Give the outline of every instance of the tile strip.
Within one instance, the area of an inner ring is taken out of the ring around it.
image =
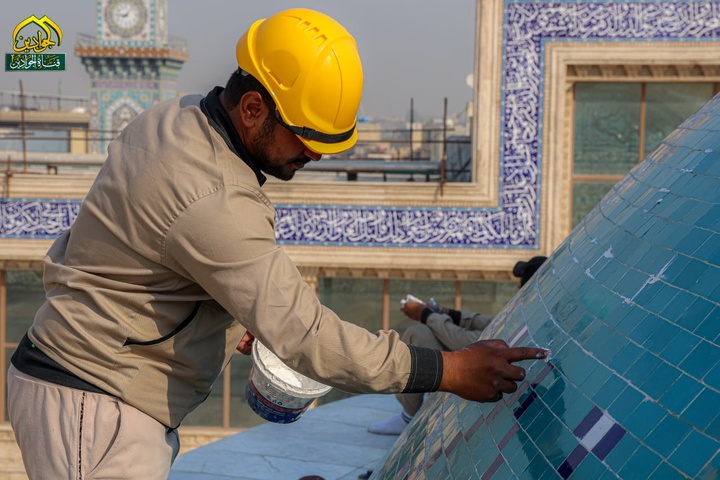
[[[593,427],[601,418],[603,415],[602,411],[597,407],[593,407],[590,411],[577,427],[575,428],[574,432],[575,436],[581,439],[584,438]]]
[[[490,480],[499,469],[504,462],[503,455],[499,454],[487,470],[483,474],[481,477],[481,480]]]
[[[593,449],[592,451],[600,460],[604,460],[610,452],[616,446],[626,433],[625,429],[618,424],[614,424]]]
[[[484,422],[484,418],[481,414],[466,433],[464,437],[467,442],[476,432],[479,428]]]
[[[508,432],[503,438],[499,444],[498,442],[498,447],[501,452],[507,444],[510,440],[519,430],[519,425],[516,423],[514,423]]]
[[[568,479],[570,476],[579,465],[586,456],[588,452],[582,445],[578,445],[570,454],[557,470],[560,475],[563,479]]]
[[[514,412],[515,417],[519,419],[523,414],[538,397],[537,393],[533,390],[528,396],[522,403]]]

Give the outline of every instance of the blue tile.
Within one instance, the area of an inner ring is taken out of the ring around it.
[[[703,469],[698,476],[698,478],[703,479],[707,479],[717,477],[717,474],[720,470],[720,453],[719,451]]]
[[[611,416],[621,423],[625,421],[638,405],[644,401],[644,395],[632,387],[629,387],[624,390],[610,406],[609,410],[608,410]]]
[[[657,353],[661,352],[671,344],[675,342],[676,338],[681,329],[672,323],[664,321],[657,324],[655,330],[642,342],[642,346],[648,350]]]
[[[720,415],[714,419],[706,429],[705,433],[712,438],[720,442]]]
[[[701,277],[709,267],[706,263],[695,259],[692,259],[674,280],[674,285],[685,290],[692,290]]]
[[[707,266],[706,270],[699,276],[695,284],[690,289],[691,292],[705,298],[709,298],[713,291],[720,283],[720,268],[712,266]]]
[[[593,454],[588,454],[575,470],[570,478],[579,480],[584,479],[598,479],[606,470],[605,466]]]
[[[593,401],[602,409],[608,409],[611,404],[616,400],[623,390],[630,388],[625,380],[615,375],[612,375],[593,397]]]
[[[489,427],[491,433],[496,442],[500,442],[506,434],[515,424],[516,420],[510,409],[501,409],[492,420]],[[542,405],[541,400],[536,400],[536,403]]]
[[[692,332],[703,338],[716,343],[717,345],[717,338],[720,333],[718,326],[720,322],[720,307],[715,306],[699,326]],[[717,284],[720,289],[720,279]]]
[[[663,462],[657,468],[648,478],[648,480],[684,480],[688,478],[681,474],[678,470],[667,463]]]
[[[648,279],[648,275],[634,270],[625,270],[625,273],[617,285],[618,290],[626,293],[627,296],[631,297],[640,290]]]
[[[660,318],[654,315],[646,315],[635,327],[629,334],[628,336],[638,344],[642,345],[649,338],[658,330],[662,328],[667,322]]]
[[[699,379],[704,377],[720,360],[720,348],[706,341],[701,341],[688,355],[679,365],[680,369],[685,371],[687,374]]]
[[[715,230],[719,229],[718,228],[718,222],[720,218],[720,205],[715,205],[700,218],[695,224],[702,228],[707,228]]]
[[[720,265],[720,249],[716,248],[719,243],[720,245],[720,233],[716,233],[695,251],[694,255],[696,258],[706,260],[712,265],[716,266]]]
[[[573,344],[574,349],[566,349],[567,353],[560,369],[568,380],[575,384],[579,384],[596,366],[596,360],[589,356],[582,350]]]
[[[680,254],[678,254],[673,261],[668,267],[665,271],[663,275],[665,281],[670,284],[677,285],[676,280],[682,273],[691,263],[695,261],[691,257]]]
[[[694,348],[700,343],[701,339],[689,332],[683,330],[679,330],[677,335],[675,341],[669,344],[665,349],[660,352],[660,357],[670,364],[678,365],[683,359],[687,357]]]
[[[678,290],[672,303],[670,303],[663,309],[662,316],[666,319],[674,323],[677,322],[678,318],[685,312],[689,305],[697,299],[697,296],[681,290]]]
[[[430,468],[427,471],[427,478],[443,478],[449,474],[448,468],[447,461],[444,455],[440,455]]]
[[[699,393],[685,409],[681,414],[682,419],[691,423],[701,430],[707,428],[710,424],[720,413],[720,394],[713,390],[705,389]]]
[[[595,331],[594,334],[585,339],[582,343],[584,348],[591,351],[598,351],[603,349],[607,343],[617,336],[613,331],[598,320],[592,323]]]
[[[675,211],[669,215],[670,220],[678,222],[683,222],[687,216],[688,213],[695,208],[697,202],[685,200],[685,201],[681,203]]]
[[[692,301],[686,304],[686,309],[674,320],[678,325],[685,328],[690,331],[694,331],[714,308],[713,304],[707,300],[696,296]]]
[[[524,444],[521,440],[521,432],[518,432],[518,434],[511,436],[506,446],[502,451],[503,456],[506,458],[506,462],[512,469],[516,476],[524,470],[528,466],[532,456],[528,459],[528,454],[522,449]],[[535,454],[538,450],[533,450]],[[523,439],[527,440],[526,435]]]
[[[542,402],[537,400],[537,396],[533,391],[533,393],[525,397],[523,408],[515,410],[515,414],[518,418],[518,422],[525,430],[535,420],[544,407]]]
[[[619,472],[628,460],[628,459],[632,457],[640,446],[640,443],[630,435],[625,435],[618,444],[617,447],[612,450],[605,459],[605,461],[614,472]]]
[[[677,368],[664,362],[662,362],[639,387],[651,398],[658,400],[667,392],[670,387],[682,374]]]
[[[653,471],[657,468],[661,461],[660,457],[645,447],[640,445],[636,452],[632,455],[621,469],[619,473],[621,478],[634,479],[647,479]]]
[[[660,315],[670,303],[674,301],[674,298],[679,290],[671,286],[657,282],[653,288],[646,288],[634,299],[638,303],[643,304],[646,309],[653,313]],[[648,300],[645,300],[646,297],[652,295]]]
[[[490,478],[495,479],[501,479],[510,478],[511,472],[510,468],[507,464],[503,463],[498,469],[496,473]],[[454,475],[450,478],[463,478]]]
[[[603,387],[613,374],[611,371],[602,365],[598,364],[596,368],[586,376],[586,378],[580,383],[579,387],[589,398],[593,398],[598,391]]]
[[[716,363],[710,370],[703,379],[705,383],[716,390],[720,391],[720,363]]]
[[[561,422],[556,419],[552,419],[545,430],[535,439],[535,443],[543,453],[547,461],[556,469],[562,464],[568,452],[572,450],[578,443],[577,438]]]
[[[642,353],[641,357],[638,360],[624,375],[629,381],[639,388],[654,372],[663,362],[653,354],[646,351]]]
[[[681,241],[675,247],[677,251],[684,253],[690,256],[712,236],[712,232],[704,229],[696,228],[691,228]]]
[[[668,460],[682,472],[692,477],[696,475],[706,462],[710,458],[720,449],[720,444],[712,439],[693,430],[689,435],[684,442],[682,442]]]
[[[613,370],[621,374],[623,374],[639,359],[643,352],[644,351],[633,343],[628,343],[623,350],[620,351],[610,363],[609,367]]]
[[[593,407],[592,403],[585,395],[572,385],[568,385],[565,389],[562,397],[557,400],[551,407],[553,412],[570,430],[574,430],[587,415]]]
[[[623,351],[630,341],[625,337],[617,334],[613,332],[603,348],[592,348],[593,353],[604,365],[608,366],[620,351]]]
[[[655,426],[667,416],[666,410],[654,402],[648,401],[643,401],[637,407],[622,424],[630,432],[642,441],[652,431]]]
[[[690,425],[674,416],[675,415],[666,415],[654,428],[650,434],[645,438],[645,442],[648,447],[657,452],[664,457],[667,457],[677,448],[678,444],[682,443],[692,429]]]
[[[524,475],[520,478],[540,478],[545,479],[556,478],[556,474],[554,468],[547,461],[542,455],[538,455],[534,457],[527,469],[522,473],[531,475],[528,477]]]
[[[704,387],[698,381],[688,376],[683,374],[668,390],[660,399],[660,403],[668,408],[672,412],[679,415],[701,391]]]
[[[623,336],[628,337],[633,330],[650,314],[643,310],[634,307],[626,316],[618,321],[614,326],[617,331]]]
[[[545,408],[542,408],[532,423],[525,428],[526,433],[532,438],[536,438],[539,437],[552,421],[555,418],[552,412],[543,406]],[[539,401],[537,402],[541,404],[543,402]]]

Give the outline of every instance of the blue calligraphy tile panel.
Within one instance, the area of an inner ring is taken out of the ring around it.
[[[473,403],[445,393],[432,394],[375,471],[372,479],[598,479],[602,478],[647,479],[717,478],[720,459],[720,239],[720,96],[716,97],[665,139],[661,147],[622,180],[580,224],[485,330],[482,339],[501,338],[511,346],[528,345],[551,349],[551,359],[520,362],[527,372],[517,391],[497,403]],[[434,472],[437,464],[443,465],[440,478]]]
[[[277,205],[277,239],[280,244],[385,247],[462,248],[537,248],[539,240],[541,154],[543,63],[544,41],[581,41],[614,40],[648,42],[667,41],[716,41],[720,34],[720,1],[554,1],[506,1],[504,16],[502,123],[500,202],[496,208],[423,208],[297,205]],[[20,219],[25,223],[0,231],[0,238],[34,236],[39,232],[52,229],[38,224],[47,217],[30,215]],[[114,98],[93,98],[93,105],[110,105]],[[117,118],[102,120],[122,124],[124,110],[118,110]],[[686,248],[691,248],[703,233],[687,240]],[[147,99],[137,98],[135,104],[146,107]],[[709,162],[703,167],[712,170],[716,164]]]
[[[0,203],[0,238],[55,238],[70,228],[76,217],[82,202],[70,200],[49,200],[1,198]]]

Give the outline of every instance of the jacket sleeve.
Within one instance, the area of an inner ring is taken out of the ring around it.
[[[336,314],[321,304],[315,293],[303,280],[297,268],[275,240],[274,210],[261,193],[250,187],[225,187],[197,201],[178,217],[167,237],[165,256],[168,266],[196,282],[265,345],[291,368],[315,380],[348,392],[382,392],[387,393],[437,390],[442,374],[442,358],[439,352],[406,345],[394,331],[373,333],[338,318]]]
[[[428,316],[425,322],[431,329],[440,342],[451,350],[459,350],[479,340],[482,334],[483,329],[490,323],[492,317],[470,312],[463,311],[460,320],[460,325],[456,325],[450,316],[442,313],[433,313]]]

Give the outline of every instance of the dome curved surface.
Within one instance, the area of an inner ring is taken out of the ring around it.
[[[553,351],[550,361],[521,362],[528,375],[517,391],[494,405],[468,402],[450,394],[434,393],[404,432],[371,478],[594,479],[617,478],[654,479],[718,478],[720,465],[720,182],[720,95],[679,126],[648,158],[618,183],[556,250],[531,280],[497,316],[482,338],[503,338],[508,344],[546,347]]]

